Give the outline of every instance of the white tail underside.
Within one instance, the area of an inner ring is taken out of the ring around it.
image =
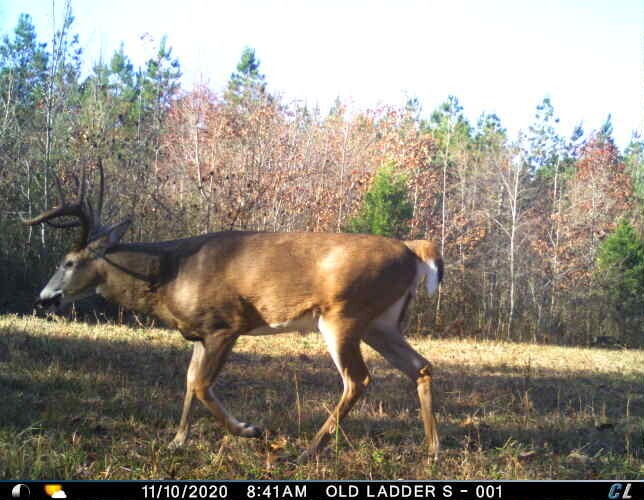
[[[421,264],[419,264],[421,273],[426,276],[426,286],[428,294],[431,295],[437,290],[439,284],[438,273],[438,269],[434,260],[430,259],[425,262]]]

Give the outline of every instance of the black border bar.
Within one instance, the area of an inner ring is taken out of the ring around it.
[[[321,500],[483,500],[644,500],[644,480],[562,481],[26,481],[11,481],[0,481],[0,500],[47,500],[51,499],[88,500],[274,500],[290,499]]]

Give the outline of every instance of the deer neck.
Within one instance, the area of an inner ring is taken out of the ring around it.
[[[98,261],[102,278],[101,283],[97,288],[97,293],[108,300],[135,312],[158,315],[158,297],[161,280],[163,255],[157,252],[149,251],[136,246],[119,245],[108,252],[103,258]]]

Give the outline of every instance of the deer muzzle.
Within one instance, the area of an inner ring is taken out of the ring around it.
[[[41,293],[37,300],[36,300],[33,307],[44,309],[54,309],[58,310],[61,306],[62,296],[62,292],[59,291],[52,294],[47,294]]]

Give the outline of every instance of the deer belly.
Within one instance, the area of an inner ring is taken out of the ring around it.
[[[268,335],[289,332],[296,332],[305,333],[317,331],[317,319],[311,312],[304,315],[281,323],[270,323],[256,328],[244,334],[245,335]]]

